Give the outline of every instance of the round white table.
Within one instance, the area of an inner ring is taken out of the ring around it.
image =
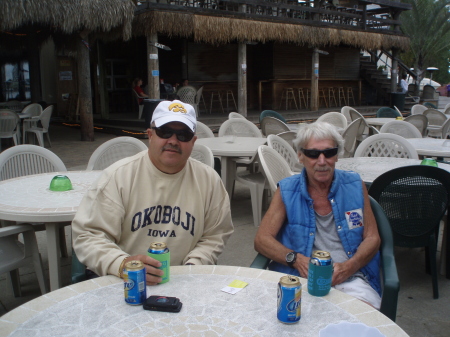
[[[396,120],[395,118],[365,118],[365,120],[367,123],[369,125],[377,127],[377,129],[380,129],[380,127],[387,123],[391,121]]]
[[[240,157],[254,157],[256,154],[259,146],[266,144],[267,140],[266,138],[245,137],[226,136],[222,137],[206,138],[197,139],[196,143],[204,145],[210,148],[214,156],[221,156],[221,177],[225,187],[231,199],[234,180],[236,173],[236,164],[234,160]]]
[[[344,321],[364,324],[378,329],[386,336],[408,336],[404,331],[388,318],[368,305],[352,297],[334,289],[325,297],[315,297],[308,294],[306,280],[302,279],[303,290],[301,308],[302,316],[300,322],[295,324],[283,324],[277,320],[277,283],[284,274],[263,270],[230,266],[171,266],[171,279],[168,283],[147,288],[147,296],[153,295],[172,296],[178,297],[184,305],[179,313],[168,313],[143,310],[142,306],[130,306],[124,302],[123,281],[115,276],[107,276],[72,285],[47,294],[28,302],[6,314],[0,318],[0,336],[23,336],[32,333],[35,337],[50,336],[221,336],[319,336],[319,331],[330,324]],[[234,295],[220,291],[235,279],[249,283],[246,287]]]
[[[102,171],[68,171],[66,172],[55,172],[36,175],[32,175],[6,180],[0,182],[0,219],[13,221],[30,222],[44,222],[46,226],[47,246],[49,263],[50,285],[51,290],[55,290],[61,287],[59,239],[58,231],[60,222],[71,222],[85,193],[92,184],[100,175]],[[56,174],[62,174],[68,176],[71,181],[73,186],[73,190],[62,192],[54,192],[49,190],[49,186],[52,179]]]
[[[415,148],[419,155],[425,156],[442,157],[450,157],[450,139],[421,138],[408,138],[407,141],[412,144],[414,148]]]

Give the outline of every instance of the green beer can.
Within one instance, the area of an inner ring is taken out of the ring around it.
[[[161,262],[163,264],[157,269],[160,269],[164,271],[164,275],[162,276],[162,280],[161,284],[164,283],[168,282],[170,279],[170,252],[168,248],[167,247],[166,243],[162,242],[153,242],[148,250],[147,255]]]

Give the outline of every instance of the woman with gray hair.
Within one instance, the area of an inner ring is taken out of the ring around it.
[[[316,250],[324,250],[330,253],[334,263],[332,286],[357,298],[379,309],[381,302],[381,288],[379,274],[379,251],[380,239],[365,185],[357,173],[335,169],[335,164],[338,160],[338,152],[343,148],[343,139],[332,125],[324,122],[316,122],[301,127],[294,142],[298,152],[299,160],[305,167],[301,173],[280,181],[269,208],[264,217],[255,238],[255,249],[272,260],[269,269],[306,278],[308,274],[308,265],[312,252]]]

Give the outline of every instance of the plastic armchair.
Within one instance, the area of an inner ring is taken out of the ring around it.
[[[269,147],[277,151],[284,159],[288,164],[292,172],[298,173],[302,170],[303,166],[299,162],[298,156],[292,147],[285,140],[278,136],[272,134],[267,137],[267,143]]]
[[[296,139],[297,135],[298,134],[294,131],[286,131],[278,134],[277,135],[283,139],[293,147],[295,151],[295,149],[293,144],[293,140]]]
[[[127,137],[122,137],[114,138],[104,143],[97,148],[92,154],[89,160],[86,170],[102,170],[121,159],[131,156],[148,149],[148,147],[141,141],[135,138],[131,137]]]
[[[194,144],[194,146],[190,156],[191,157],[213,168],[214,168],[214,157],[212,151],[206,146],[199,144]]]
[[[411,111],[411,115],[422,114],[423,114],[424,111],[428,109],[427,107],[421,104],[416,104],[412,106]]]
[[[402,117],[402,115],[400,114],[394,109],[387,107],[382,107],[378,109],[376,115],[377,118],[391,118]]]
[[[263,135],[267,136],[271,134],[278,134],[283,132],[290,131],[289,127],[285,123],[278,119],[274,117],[269,117],[269,116],[263,118],[260,125]]]
[[[347,125],[347,120],[345,116],[341,113],[337,112],[329,112],[320,116],[317,120],[317,121],[326,122],[332,125],[334,125],[341,134],[346,129]]]
[[[430,102],[424,102],[424,104],[422,104],[428,108],[434,109],[438,109],[438,107],[432,103]]]
[[[45,281],[42,263],[33,226],[22,224],[0,228],[0,275],[9,272],[12,288],[15,296],[17,297],[21,296],[20,280],[18,268],[26,265],[33,261],[35,271],[42,294],[46,293],[48,288]],[[24,243],[23,250],[18,242],[17,237],[18,234],[22,234]]]
[[[49,134],[49,130],[50,120],[53,110],[54,106],[50,105],[44,110],[38,118],[27,119],[23,122],[31,121],[36,122],[35,126],[32,126],[24,131],[23,138],[23,142],[25,143],[27,133],[34,133],[38,140],[39,146],[45,147],[43,135],[44,133],[47,135],[47,139],[51,148],[51,143]],[[40,120],[42,127],[38,127],[37,124]]]
[[[144,105],[139,102],[140,99],[144,99],[148,97],[143,97],[139,96],[139,94],[132,88],[133,95],[136,99],[136,101],[138,105],[138,119],[141,119],[144,107]]]
[[[291,176],[292,172],[289,165],[279,153],[275,150],[265,145],[261,145],[258,149],[258,155],[261,166],[263,170],[263,174],[266,178],[271,191],[274,193],[276,191],[278,182],[287,177]]]
[[[447,119],[446,115],[438,110],[434,109],[428,109],[423,112],[423,115],[427,116],[428,122],[428,136],[435,137],[441,137],[443,124],[447,121]]]
[[[450,128],[450,119],[449,119],[443,124],[442,128],[442,132],[441,137],[443,139],[447,139],[448,134],[449,136]]]
[[[396,134],[403,137],[404,138],[422,138],[422,134],[421,133],[413,124],[406,122],[398,120],[393,120],[383,125],[380,130],[380,133],[389,133]]]
[[[342,136],[344,140],[344,148],[343,157],[346,158],[353,157],[355,152],[358,133],[360,129],[360,126],[362,122],[362,118],[360,118],[350,123],[352,124],[347,126],[342,135]]]
[[[227,119],[224,123],[222,123],[219,129],[218,136],[221,137],[229,135],[232,135],[240,137],[253,137],[262,138],[262,134],[256,125],[249,121],[245,119],[237,118]]]
[[[261,123],[264,118],[267,117],[273,117],[278,119],[284,123],[286,123],[286,120],[282,115],[275,111],[271,110],[265,110],[263,111],[262,111],[259,117],[259,122]]]
[[[0,110],[0,139],[5,138],[12,138],[15,145],[19,145],[19,139],[18,135],[20,126],[20,119],[18,115],[14,111],[10,110]],[[1,145],[0,147],[0,153],[1,151]]]
[[[353,157],[391,157],[400,158],[419,159],[418,154],[414,147],[404,138],[396,134],[380,133],[372,136],[363,141],[357,148]]]
[[[187,103],[195,107],[196,101],[197,90],[194,87],[190,86],[184,86],[180,88],[179,88],[177,92],[176,93],[179,98],[179,100],[185,103]]]
[[[345,106],[341,108],[341,113],[346,117],[348,125],[349,124],[356,119],[354,118],[352,118],[351,114],[350,116],[350,111],[356,111],[359,115],[359,112],[355,109],[349,106]],[[362,116],[363,115],[359,116],[362,117]]]
[[[445,105],[444,110],[444,114],[450,114],[450,103],[449,103]]]
[[[424,137],[425,137],[427,133],[428,122],[428,118],[424,115],[422,114],[418,114],[416,115],[411,115],[405,118],[404,121],[410,123],[416,127],[420,132],[423,138]]]
[[[423,165],[396,168],[381,175],[372,183],[368,193],[381,205],[389,220],[393,233],[394,245],[404,247],[425,247],[427,251],[426,269],[430,268],[432,278],[433,296],[436,300],[439,296],[438,289],[438,279],[436,258],[437,248],[437,235],[442,218],[447,210],[450,194],[450,173],[440,168]]]
[[[213,138],[214,136],[214,134],[212,130],[205,124],[201,122],[197,121],[196,132],[197,139],[198,138]]]
[[[398,302],[398,294],[400,286],[394,254],[393,246],[394,246],[393,236],[389,221],[381,206],[377,202],[376,200],[369,196],[371,207],[378,226],[378,231],[381,239],[380,252],[381,261],[382,293],[380,312],[382,313],[395,322]],[[267,269],[271,260],[259,253],[258,253],[250,267],[260,269]]]
[[[234,118],[238,118],[245,119],[247,118],[242,115],[236,112],[230,112],[228,117],[229,119]]]
[[[200,110],[200,102],[202,97],[203,87],[204,86],[200,87],[196,93],[194,103],[192,105],[194,108],[196,112],[196,116],[199,117],[200,115],[199,108]]]

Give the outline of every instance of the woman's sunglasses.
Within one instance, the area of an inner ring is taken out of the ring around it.
[[[322,153],[325,157],[326,158],[330,158],[338,154],[338,147],[334,147],[336,148],[331,148],[323,150],[307,149],[301,149],[304,155],[310,158],[317,159]]]
[[[185,129],[179,130],[175,130],[171,128],[162,126],[164,127],[162,127],[156,128],[158,127],[152,127],[158,137],[165,139],[167,139],[171,138],[173,134],[175,134],[177,139],[182,142],[189,142],[194,137],[194,133],[189,130]]]

